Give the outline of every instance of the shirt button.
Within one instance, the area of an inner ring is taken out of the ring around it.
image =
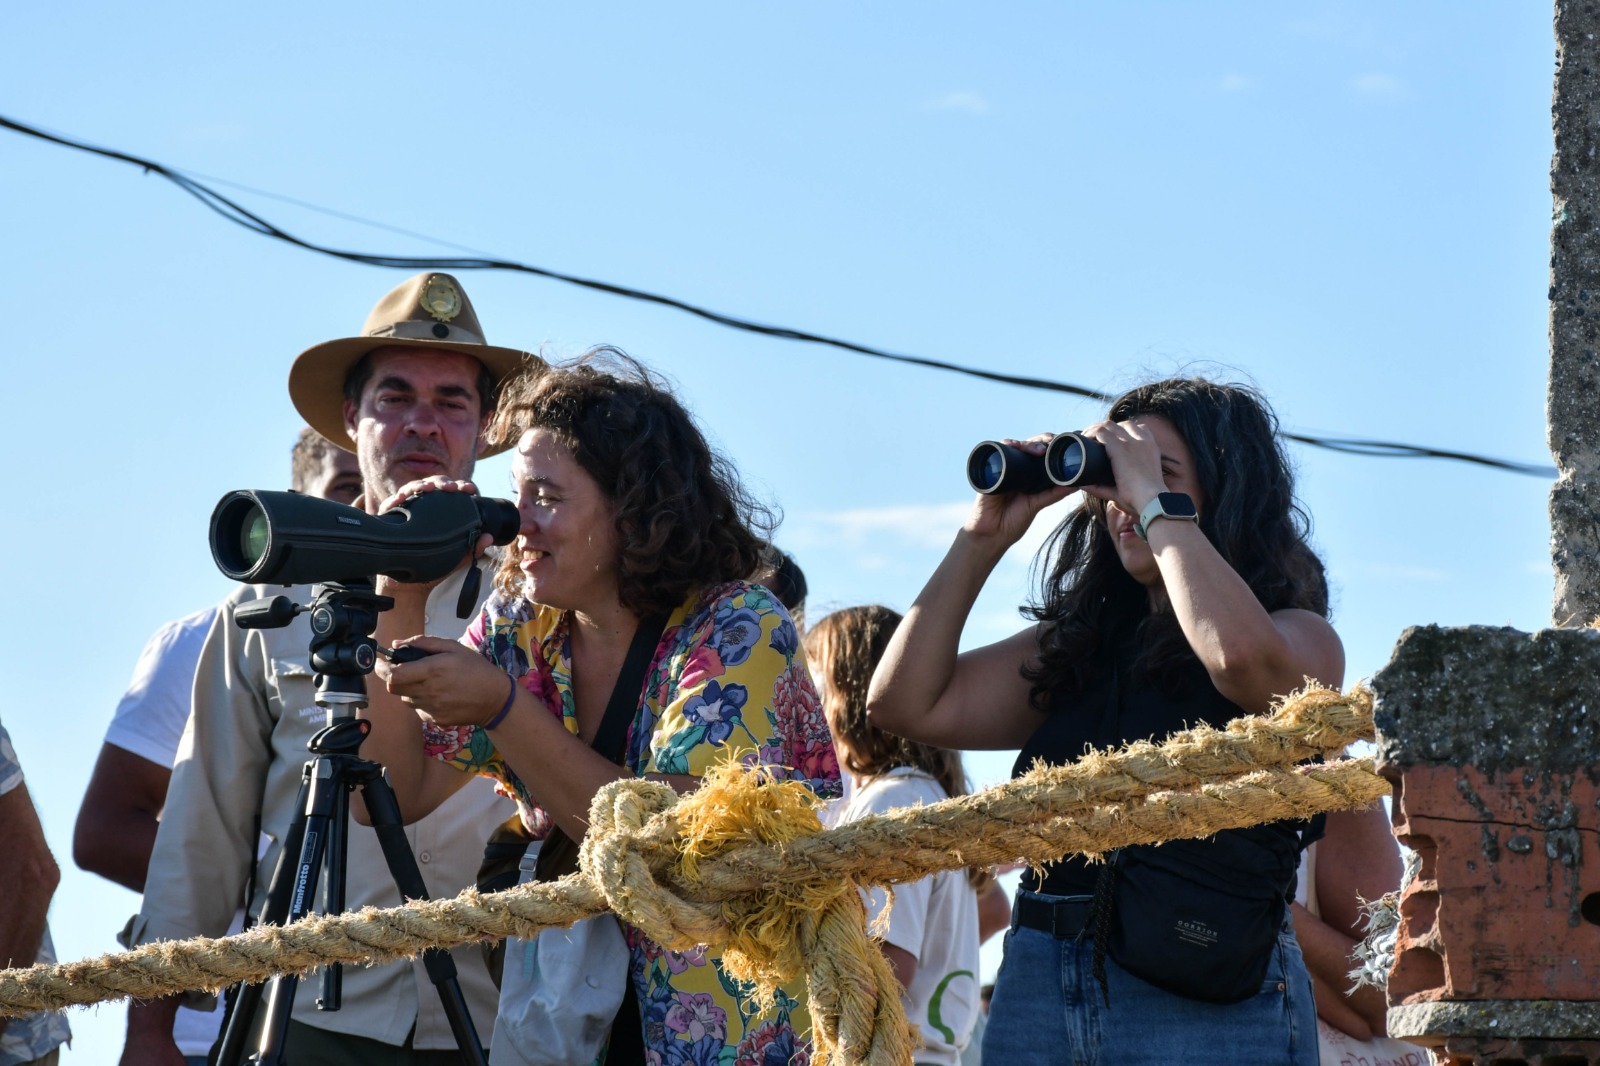
[[[427,863],[431,862],[431,853],[427,851],[423,851],[418,856],[419,861],[423,863]]]

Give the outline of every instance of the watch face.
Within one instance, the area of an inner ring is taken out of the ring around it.
[[[1183,519],[1197,519],[1197,511],[1191,497],[1185,493],[1163,492],[1157,495],[1163,512],[1168,518]]]

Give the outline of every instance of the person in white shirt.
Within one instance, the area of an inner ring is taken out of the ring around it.
[[[879,730],[867,720],[866,698],[872,672],[901,616],[882,606],[847,608],[820,619],[806,634],[805,647],[843,771],[856,786],[838,818],[838,825],[897,808],[937,802],[969,791],[959,752],[906,740]],[[895,888],[892,908],[885,889],[865,890],[870,929],[881,938],[880,946],[902,986],[907,1019],[920,1031],[915,1063],[955,1066],[970,1039],[979,1013],[979,892],[993,883],[988,869],[946,870]]]

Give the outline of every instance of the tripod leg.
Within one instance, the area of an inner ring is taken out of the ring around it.
[[[360,783],[371,821],[392,876],[403,897],[407,899],[428,899],[429,895],[405,833],[398,804],[391,786],[380,771]],[[454,961],[448,952],[438,949],[429,949],[423,953],[423,964],[440,997],[443,1008],[465,1062],[476,1064],[487,1063],[460,986]]]
[[[348,799],[342,758],[317,756],[308,763],[303,790],[306,800],[289,835],[300,834],[302,842],[289,888],[287,922],[297,921],[308,913],[311,900],[315,893],[326,850],[330,822],[341,799]],[[253,1062],[266,1066],[281,1066],[291,1012],[298,981],[296,975],[282,975],[274,980],[267,998],[266,1012]]]
[[[295,807],[297,815],[291,822],[269,883],[267,898],[258,919],[259,924],[281,925],[288,914],[293,880],[292,872],[296,869],[305,834],[304,814],[309,798],[311,763],[304,769]],[[227,1025],[217,1059],[218,1066],[241,1066],[246,1042],[264,991],[262,982],[241,986]]]
[[[351,785],[335,787],[327,830],[327,847],[323,857],[322,914],[338,914],[344,912],[346,897],[346,875],[348,858],[349,794]],[[342,964],[333,963],[322,967],[320,979],[320,994],[316,1000],[319,1011],[336,1011],[342,1009]]]
[[[245,1043],[249,1037],[249,1026],[258,1008],[265,985],[260,983],[239,986],[237,999],[224,1034],[217,1061],[218,1066],[237,1066],[241,1063]]]

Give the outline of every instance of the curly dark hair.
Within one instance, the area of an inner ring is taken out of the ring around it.
[[[772,512],[744,489],[732,465],[712,450],[693,420],[659,376],[617,348],[602,345],[563,365],[528,367],[503,383],[487,439],[493,444],[513,444],[529,429],[545,429],[571,451],[577,463],[593,478],[613,508],[618,545],[617,580],[621,604],[638,615],[671,612],[697,587],[746,578],[759,567],[773,522]],[[521,592],[520,553],[514,544],[504,554],[496,586],[510,596]]]
[[[1108,418],[1121,422],[1147,414],[1165,417],[1188,444],[1204,501],[1199,524],[1212,545],[1245,581],[1267,612],[1297,607],[1328,617],[1329,595],[1323,564],[1307,542],[1311,522],[1294,497],[1293,473],[1282,446],[1275,415],[1258,391],[1246,385],[1217,383],[1201,378],[1174,378],[1136,387],[1113,402]],[[1042,623],[1037,664],[1023,669],[1035,708],[1046,710],[1052,697],[1082,694],[1106,666],[1104,651],[1131,628],[1137,628],[1135,670],[1168,693],[1182,685],[1200,665],[1170,610],[1152,614],[1148,594],[1122,566],[1106,525],[1104,503],[1087,498],[1053,533],[1040,556],[1041,568],[1047,568],[1040,600],[1024,609],[1024,615]]]
[[[885,606],[869,605],[842,609],[829,614],[807,630],[804,641],[807,660],[814,676],[820,679],[825,712],[842,764],[854,774],[871,777],[903,765],[917,769],[936,780],[949,797],[966,795],[970,790],[960,751],[922,743],[885,732],[870,723],[865,706],[873,672],[903,616]],[[994,878],[988,867],[970,867],[966,876],[975,889],[982,890]]]
[[[308,493],[318,479],[330,454],[337,450],[337,446],[307,425],[301,431],[293,447],[291,455],[291,487],[296,493]]]

